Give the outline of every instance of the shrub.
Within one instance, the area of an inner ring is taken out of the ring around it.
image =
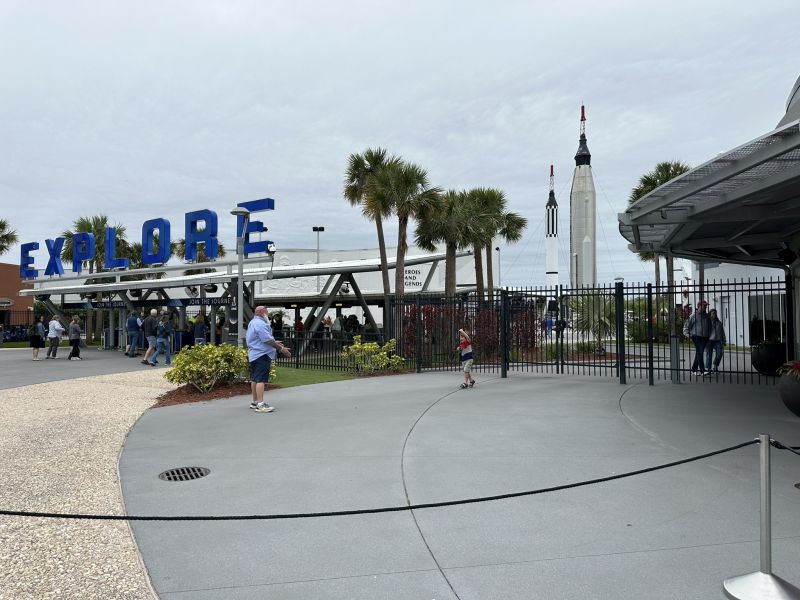
[[[202,344],[181,351],[175,358],[173,368],[165,372],[165,378],[169,381],[176,384],[192,384],[201,392],[207,392],[218,386],[227,385],[246,380],[249,366],[247,350],[227,344],[222,344],[218,346],[211,344]]]
[[[401,356],[394,354],[396,347],[396,339],[391,339],[382,347],[375,342],[362,343],[362,336],[355,336],[353,344],[344,348],[341,354],[342,358],[350,365],[352,372],[360,375],[373,374],[379,371],[387,369],[398,371],[404,367],[405,361]]]

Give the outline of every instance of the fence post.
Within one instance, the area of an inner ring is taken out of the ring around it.
[[[648,349],[648,382],[650,386],[654,386],[654,348],[653,305],[652,284],[647,283],[647,305],[646,309],[647,327]]]
[[[296,350],[295,355],[295,368],[298,369],[300,368],[300,358],[302,342],[296,330],[293,333]]]
[[[617,353],[617,362],[619,373],[620,383],[625,385],[626,381],[625,348],[625,314],[624,291],[624,282],[618,281],[615,286],[616,311],[615,309],[616,319]]]
[[[509,342],[508,329],[509,325],[507,299],[508,299],[507,290],[501,288],[500,305],[500,343],[501,351],[500,355],[501,365],[501,378],[507,378],[508,365],[509,361]]]
[[[785,276],[786,322],[788,360],[795,360],[796,356],[795,352],[797,341],[795,335],[795,317],[794,294],[794,285],[792,272],[791,268],[787,267]]]
[[[557,297],[559,312],[559,320],[563,321],[564,324],[560,336],[557,334],[557,345],[556,350],[557,354],[556,359],[556,372],[562,374],[564,373],[564,339],[567,335],[566,318],[566,308],[563,303],[563,286],[559,283],[558,290],[558,297]]]
[[[422,325],[421,302],[420,294],[416,294],[416,304],[415,343],[416,367],[416,373],[421,373],[422,369],[422,358],[421,353],[422,346],[421,341]]]

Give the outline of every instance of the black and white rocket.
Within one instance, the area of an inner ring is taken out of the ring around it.
[[[558,206],[554,192],[554,168],[551,163],[550,168],[549,195],[546,207],[546,285],[549,287],[555,287],[559,285],[558,262]]]
[[[585,109],[582,104],[581,110],[579,147],[575,157],[576,164],[570,197],[570,284],[576,287],[596,285],[596,196],[591,167],[591,155],[588,148],[585,132]]]

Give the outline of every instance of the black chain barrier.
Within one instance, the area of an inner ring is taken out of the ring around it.
[[[800,446],[787,446],[776,440],[771,439],[770,444],[777,449],[786,450],[799,456],[800,456],[800,452],[797,451],[800,450]]]
[[[149,516],[80,514],[0,510],[0,516],[13,516],[43,518],[112,521],[224,521],[247,520],[278,520],[343,516],[398,512],[487,502],[542,494],[607,482],[656,471],[689,463],[736,450],[759,443],[758,438],[743,443],[700,455],[651,467],[605,477],[568,484],[519,492],[449,501],[367,509],[322,512],[248,515],[194,516]],[[778,449],[784,449],[800,455],[800,447],[787,446],[776,440],[770,440],[771,445]]]

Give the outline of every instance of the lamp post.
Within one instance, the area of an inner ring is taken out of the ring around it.
[[[241,348],[244,347],[244,332],[243,321],[244,317],[243,304],[243,286],[244,246],[249,220],[250,211],[242,207],[238,207],[230,211],[232,215],[243,218],[242,228],[237,234],[237,242],[236,247],[237,251],[238,265],[237,296],[237,347]]]
[[[502,288],[501,277],[502,273],[500,257],[501,257],[500,251],[500,247],[494,247],[498,254],[498,287]]]
[[[319,236],[320,232],[324,232],[325,230],[324,226],[313,226],[312,231],[316,233],[316,261],[319,265],[320,259]],[[316,284],[318,294],[320,290],[320,278],[318,274]]]

